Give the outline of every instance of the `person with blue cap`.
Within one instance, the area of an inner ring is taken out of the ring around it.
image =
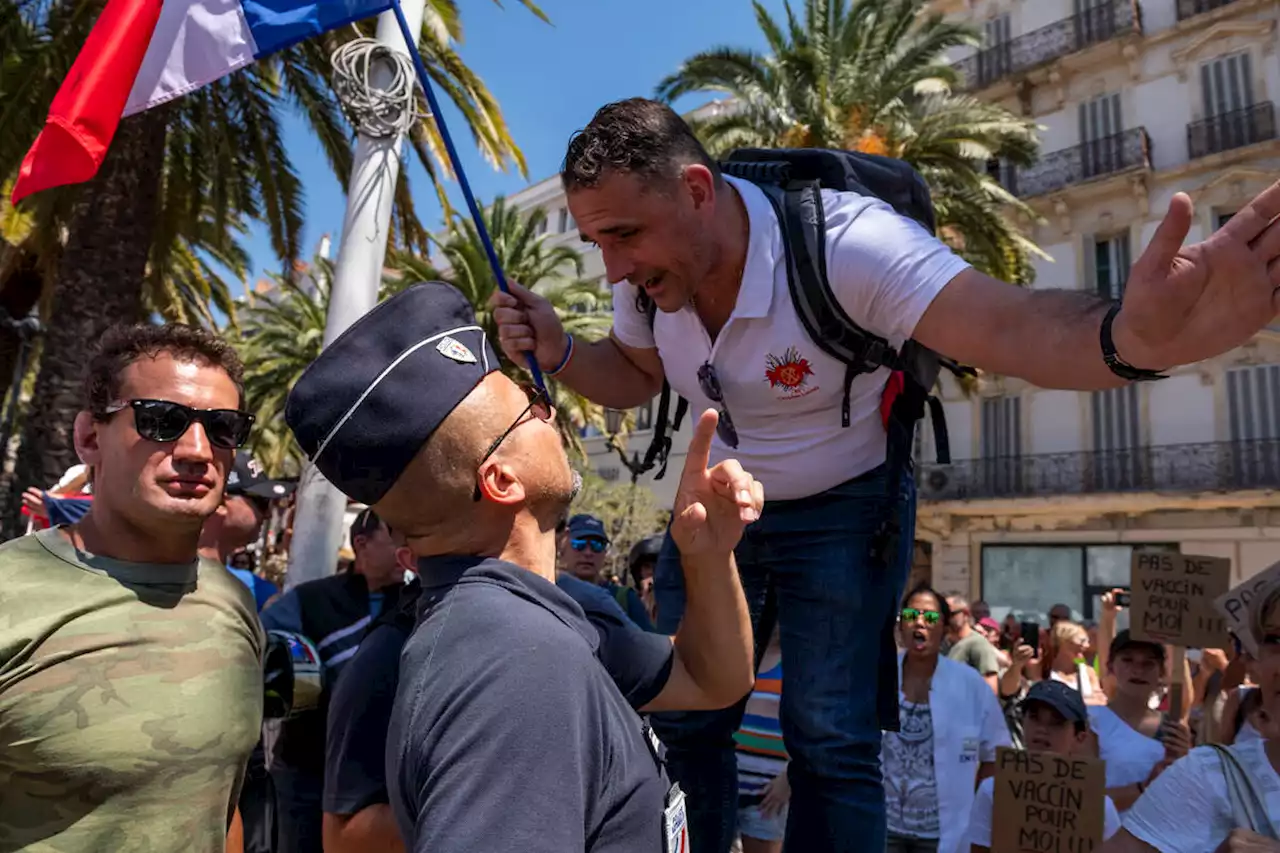
[[[1033,684],[1020,705],[1025,746],[1031,751],[1064,755],[1088,755],[1091,748],[1088,710],[1081,693],[1076,689],[1059,681],[1045,680]],[[995,779],[987,776],[978,786],[972,806],[966,844],[961,847],[969,853],[989,853],[992,842]],[[1121,829],[1121,821],[1114,802],[1107,796],[1104,803],[1104,840],[1109,839]],[[1013,819],[1008,815],[1002,815],[1003,820]]]
[[[568,572],[579,580],[600,586],[623,609],[629,619],[645,631],[654,631],[653,626],[647,611],[636,590],[604,575],[603,570],[609,551],[611,543],[604,523],[594,515],[579,513],[569,518],[561,542],[561,560]]]
[[[286,404],[286,420],[311,462],[344,493],[375,508],[402,536],[419,561],[418,621],[402,652],[399,684],[387,741],[390,803],[408,850],[576,850],[597,853],[652,853],[689,847],[683,792],[666,783],[660,744],[634,710],[722,708],[737,702],[752,686],[754,657],[749,615],[732,554],[745,526],[759,517],[763,488],[732,459],[707,468],[717,415],[708,410],[698,423],[681,479],[671,527],[684,559],[689,604],[675,638],[635,631],[603,631],[556,583],[555,533],[582,482],[567,462],[545,390],[520,387],[497,369],[501,366],[466,297],[448,284],[425,283],[412,286],[369,312],[332,343],[299,379]]]

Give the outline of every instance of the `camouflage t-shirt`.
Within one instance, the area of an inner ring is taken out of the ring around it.
[[[125,563],[80,552],[55,528],[0,544],[0,850],[157,853],[224,850],[230,812],[237,797],[246,761],[259,736],[262,711],[261,631],[248,589],[212,560],[180,565]]]

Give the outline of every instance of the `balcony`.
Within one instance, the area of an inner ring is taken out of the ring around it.
[[[1094,451],[961,461],[948,466],[928,465],[922,467],[919,486],[922,499],[936,501],[1030,498],[1129,492],[1206,492],[1280,488],[1280,440],[1269,439],[1214,443],[1174,445],[1107,451]]]
[[[1221,7],[1226,6],[1236,0],[1177,0],[1176,7],[1178,21],[1182,21],[1195,16],[1209,12]]]
[[[1120,133],[1047,154],[1033,165],[1024,169],[1004,170],[1003,183],[1010,192],[1023,199],[1057,191],[1069,186],[1135,170],[1150,169],[1150,141],[1145,128],[1134,128]]]
[[[1123,35],[1141,32],[1141,6],[1134,0],[1109,0],[1084,11],[1003,43],[988,47],[955,63],[954,67],[960,75],[962,88],[972,90],[984,88],[1010,76],[1026,72],[1067,55]]]
[[[1240,110],[1225,113],[1188,124],[1187,135],[1189,156],[1192,160],[1277,138],[1274,106],[1272,102],[1264,101]]]

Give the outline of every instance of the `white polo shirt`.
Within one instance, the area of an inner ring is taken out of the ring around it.
[[[887,369],[855,378],[850,389],[850,427],[841,427],[845,366],[816,347],[797,315],[790,295],[782,233],[770,201],[756,185],[725,176],[742,197],[748,214],[750,235],[741,288],[732,314],[714,344],[696,313],[689,305],[675,313],[658,312],[651,332],[647,317],[635,307],[636,288],[626,281],[615,285],[613,295],[613,332],[622,343],[633,348],[657,348],[672,389],[689,400],[693,416],[715,406],[700,390],[696,372],[705,362],[713,365],[739,439],[736,450],[714,440],[711,463],[734,457],[764,485],[767,499],[792,499],[818,494],[884,463],[886,439],[879,411]],[[918,321],[941,288],[969,266],[944,243],[879,199],[824,190],[827,276],[834,293],[849,316],[862,327],[899,346],[912,335]]]

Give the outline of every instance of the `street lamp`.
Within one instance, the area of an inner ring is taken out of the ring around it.
[[[607,448],[617,453],[623,466],[630,472],[632,486],[636,484],[640,475],[644,472],[644,466],[637,451],[628,458],[625,446],[621,446],[617,440],[618,433],[621,431],[625,415],[623,411],[611,408],[606,408],[604,413],[608,435],[606,441]]]

